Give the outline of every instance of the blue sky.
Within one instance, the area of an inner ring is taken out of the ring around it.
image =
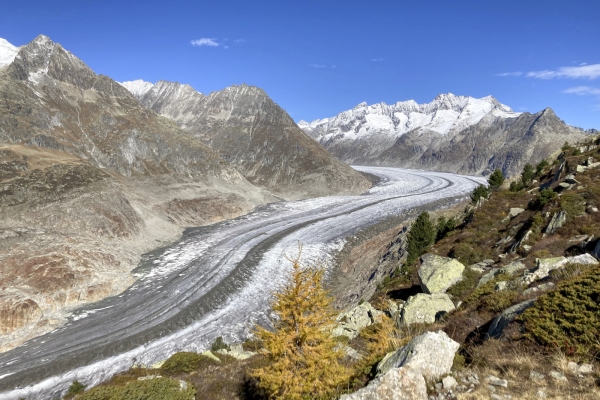
[[[436,1],[315,1],[311,0],[293,1],[122,1],[46,1],[4,1],[0,15],[0,35],[15,45],[25,44],[41,33],[46,34],[79,57],[97,72],[121,81],[139,78],[153,82],[163,79],[189,84],[204,94],[243,82],[261,87],[296,120],[309,120],[332,116],[363,101],[369,104],[413,99],[420,103],[431,101],[437,94],[449,92],[477,97],[492,95],[515,110],[535,112],[549,106],[567,123],[585,128],[600,127],[600,1],[525,1],[440,0]]]

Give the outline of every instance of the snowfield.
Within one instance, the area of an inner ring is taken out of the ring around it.
[[[285,278],[291,266],[284,256],[296,254],[299,241],[303,246],[302,261],[307,264],[328,264],[335,252],[343,247],[345,238],[388,217],[406,214],[408,210],[435,202],[441,199],[458,200],[467,195],[485,179],[442,173],[371,167],[354,167],[358,170],[380,176],[381,182],[362,196],[336,196],[267,205],[246,216],[212,225],[188,230],[180,241],[167,248],[150,253],[134,272],[140,276],[139,280],[121,295],[109,298],[78,311],[66,326],[0,355],[0,399],[44,399],[63,394],[74,379],[92,386],[136,364],[151,365],[166,358],[178,350],[198,351],[206,349],[218,335],[227,341],[242,340],[255,323],[268,323],[270,295]]]

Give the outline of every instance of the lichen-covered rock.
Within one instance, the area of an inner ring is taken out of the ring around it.
[[[538,280],[548,277],[550,272],[563,267],[568,264],[596,265],[599,263],[598,260],[588,253],[569,257],[555,257],[551,258],[537,259],[537,267],[530,273],[525,275],[520,281],[522,283],[527,285]]]
[[[427,389],[425,379],[422,374],[409,367],[395,368],[390,370],[386,373],[370,382],[369,385],[354,393],[341,396],[340,400],[427,400]]]
[[[463,264],[454,259],[446,257],[442,257],[432,254],[426,254],[421,257],[422,264],[418,271],[419,281],[424,292],[429,294],[436,293],[443,293],[450,287],[462,279],[462,274],[465,268]]]
[[[526,309],[530,307],[535,303],[536,299],[531,299],[515,305],[507,309],[500,315],[493,320],[487,332],[487,336],[491,338],[499,338],[502,334],[507,325],[515,319],[519,315],[523,313]]]
[[[382,314],[382,312],[374,309],[369,302],[365,302],[339,315],[336,319],[338,325],[332,331],[332,336],[346,336],[351,339],[355,338],[361,330],[375,322],[376,317]]]
[[[447,294],[443,293],[428,294],[420,293],[416,295],[409,297],[401,312],[400,325],[409,325],[415,323],[433,323],[443,315],[455,309],[454,305]]]
[[[387,354],[377,366],[377,372],[378,376],[382,375],[394,368],[405,367],[409,367],[419,372],[428,380],[435,380],[449,373],[453,364],[455,354],[460,345],[449,337],[446,333],[442,331],[436,332],[428,332],[414,338],[404,347],[394,352]]]

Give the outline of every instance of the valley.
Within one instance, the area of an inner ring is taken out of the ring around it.
[[[448,206],[466,197],[484,179],[458,175],[373,167],[357,167],[357,169],[380,177],[380,183],[362,196],[334,196],[270,204],[245,216],[204,227],[187,230],[180,242],[149,254],[138,270],[139,280],[119,296],[109,298],[78,311],[65,326],[0,355],[0,393],[7,399],[46,397],[61,393],[72,381],[77,380],[93,385],[136,364],[151,365],[180,350],[198,351],[206,348],[219,335],[230,341],[244,339],[254,322],[267,322],[270,293],[286,275],[289,264],[283,256],[297,251],[298,241],[303,245],[302,261],[309,263],[330,263],[332,257],[343,245],[344,239],[362,229],[392,216],[407,215],[412,209],[437,205],[441,199]]]

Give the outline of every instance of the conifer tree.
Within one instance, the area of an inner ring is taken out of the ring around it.
[[[490,176],[488,180],[489,185],[492,190],[496,190],[500,188],[504,182],[505,178],[501,170],[500,169],[496,169]]]
[[[407,249],[408,253],[406,263],[408,265],[412,265],[416,260],[428,247],[434,243],[436,237],[437,231],[430,219],[429,213],[424,210],[418,217],[410,229],[407,239]]]
[[[337,361],[342,357],[341,351],[335,349],[337,344],[330,331],[334,323],[334,314],[329,294],[323,287],[324,270],[320,269],[311,269],[300,267],[299,256],[292,260],[293,270],[289,280],[282,289],[274,294],[272,309],[276,315],[273,332],[259,326],[254,334],[263,342],[264,347],[262,351],[269,361],[267,366],[252,371],[250,375],[258,379],[260,387],[267,391],[272,399],[288,399],[323,398],[331,396],[339,385],[347,381],[349,374],[346,368]]]
[[[535,177],[535,172],[533,167],[531,164],[527,163],[524,167],[524,169],[522,173],[521,174],[521,180],[524,186],[526,187],[530,185]]]

